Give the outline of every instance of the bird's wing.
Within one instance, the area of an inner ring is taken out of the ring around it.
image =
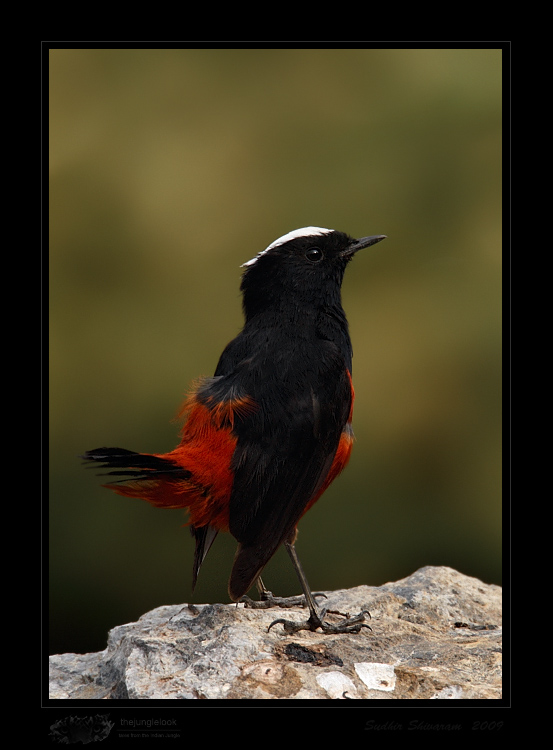
[[[330,342],[318,342],[316,350],[290,351],[283,347],[276,356],[273,351],[270,368],[262,346],[256,354],[236,362],[230,372],[216,376],[206,388],[205,395],[211,390],[214,400],[221,400],[226,392],[227,401],[250,404],[243,414],[237,414],[232,427],[237,440],[232,462],[233,480],[229,514],[229,530],[240,543],[228,588],[232,599],[238,599],[246,592],[282,542],[291,537],[305,508],[321,489],[333,463],[342,432],[350,414],[352,398],[351,381],[344,359],[335,345]],[[217,371],[223,373],[226,366],[224,360]]]

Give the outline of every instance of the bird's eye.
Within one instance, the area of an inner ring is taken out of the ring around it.
[[[323,257],[323,253],[320,249],[316,247],[312,247],[306,251],[305,256],[308,260],[315,263],[320,261]]]

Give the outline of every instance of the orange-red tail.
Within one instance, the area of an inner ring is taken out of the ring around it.
[[[89,451],[83,456],[85,460],[96,463],[109,470],[106,475],[118,477],[105,486],[121,495],[145,500],[155,507],[168,508],[187,508],[190,516],[189,522],[193,527],[200,528],[209,526],[216,530],[228,530],[229,504],[233,481],[231,463],[237,440],[232,428],[236,417],[251,406],[240,399],[217,401],[199,395],[202,384],[201,380],[194,391],[185,402],[180,414],[185,420],[181,434],[181,442],[173,451],[163,454],[145,454],[118,448],[102,448]]]

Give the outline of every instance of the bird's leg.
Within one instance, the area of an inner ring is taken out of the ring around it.
[[[308,606],[304,595],[285,597],[280,597],[276,596],[266,588],[260,576],[256,579],[256,585],[260,597],[260,601],[252,600],[249,596],[244,596],[239,600],[244,603],[247,608],[253,608],[262,609],[274,607],[287,608],[291,608],[295,606],[299,606],[303,607]],[[311,595],[314,597],[327,597],[324,593],[318,592]]]
[[[354,633],[359,633],[362,627],[370,628],[370,626],[364,623],[366,613],[370,616],[369,611],[363,611],[353,617],[343,615],[346,619],[341,623],[336,625],[327,623],[323,619],[327,611],[323,609],[319,614],[317,607],[293,544],[285,541],[284,545],[291,559],[299,579],[310,613],[307,621],[299,623],[283,619],[278,619],[272,622],[269,629],[276,624],[282,624],[286,633],[291,634],[303,630],[315,631],[320,628],[325,634]]]

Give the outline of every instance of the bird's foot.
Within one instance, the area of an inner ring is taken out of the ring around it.
[[[333,614],[340,615],[346,619],[340,623],[334,624],[323,621],[327,611],[323,610],[320,615],[312,612],[307,621],[301,622],[295,622],[283,619],[278,619],[272,622],[268,629],[269,631],[275,624],[282,624],[286,634],[292,634],[304,630],[308,630],[314,632],[320,628],[325,634],[359,633],[362,627],[372,630],[369,625],[364,622],[366,614],[371,617],[370,612],[365,610],[352,617],[348,614],[344,614],[336,611],[329,610],[327,614]]]
[[[297,596],[283,597],[275,596],[270,590],[264,589],[260,594],[260,600],[253,600],[247,596],[243,596],[239,601],[244,604],[246,608],[265,609],[274,607],[287,608],[291,608],[296,606],[307,607],[306,597],[302,594]],[[324,593],[318,592],[313,594],[314,597],[319,597],[327,598]]]

